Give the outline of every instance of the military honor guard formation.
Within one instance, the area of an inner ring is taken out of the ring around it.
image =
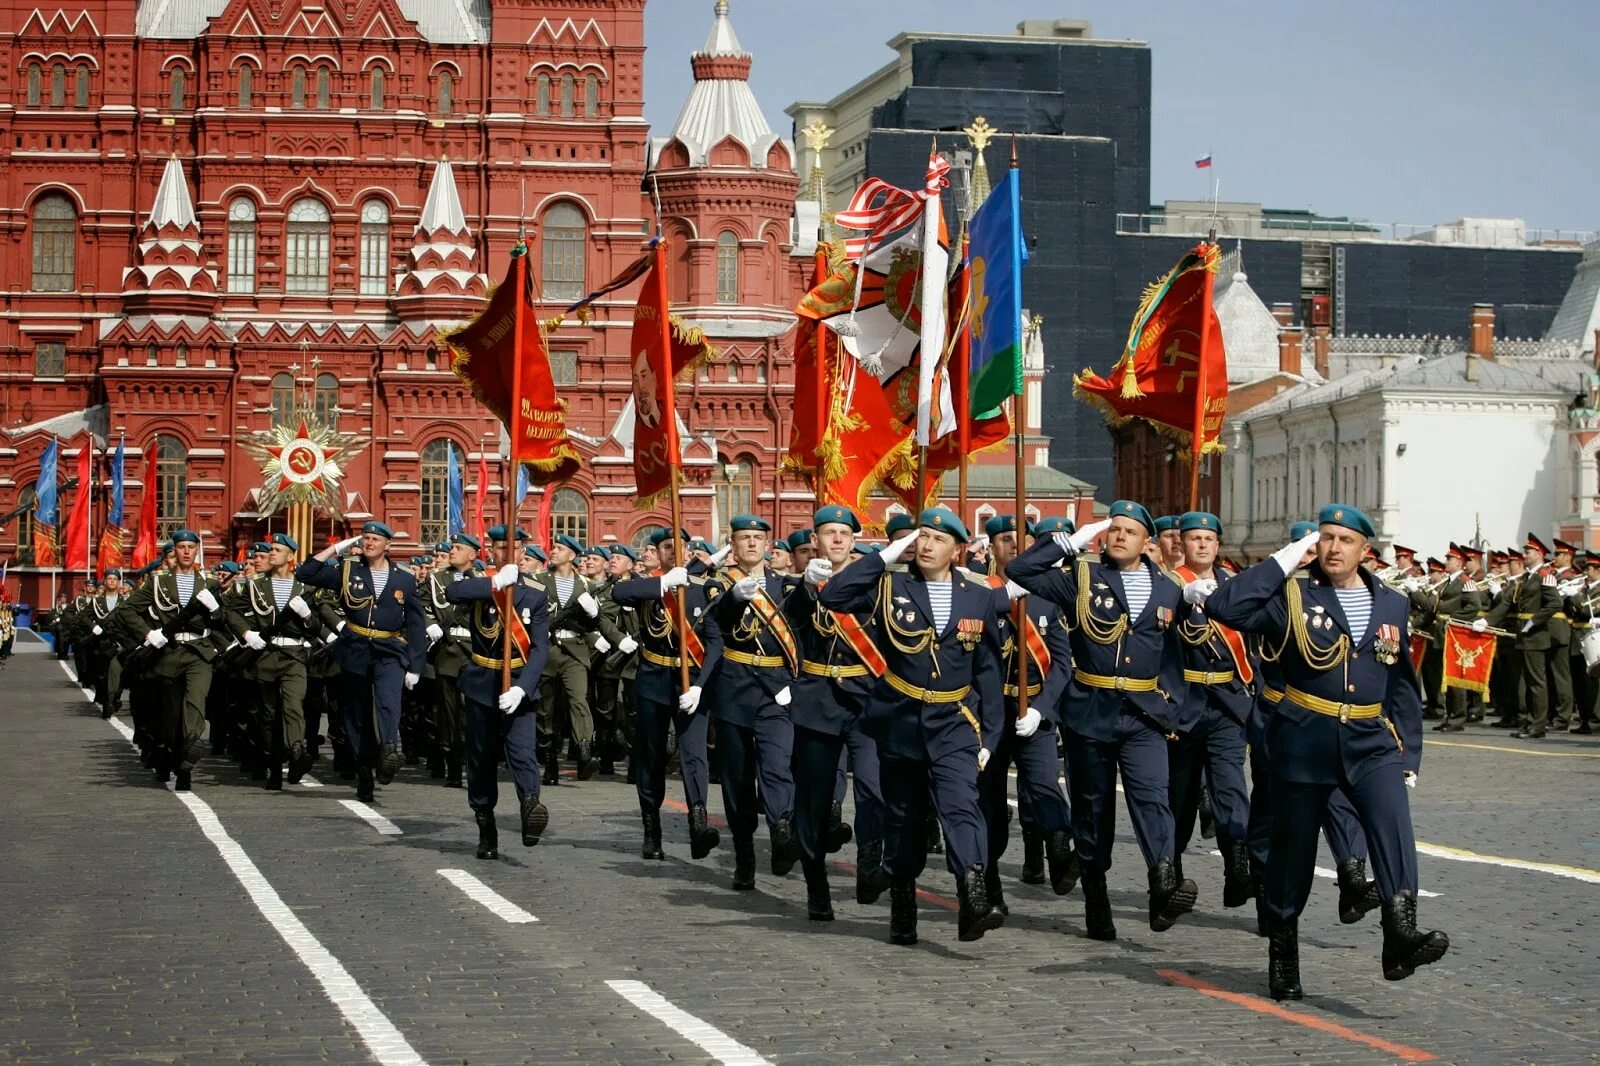
[[[548,794],[569,759],[577,782],[614,782],[622,765],[638,796],[642,858],[665,859],[661,817],[675,760],[694,860],[726,845],[709,812],[710,786],[719,785],[737,892],[755,888],[757,831],[765,823],[771,877],[802,869],[810,921],[834,919],[826,857],[855,842],[855,900],[868,906],[888,895],[888,940],[918,942],[916,893],[931,854],[942,855],[959,899],[958,938],[972,942],[1002,927],[1009,913],[998,865],[1010,842],[1013,770],[1026,882],[1082,894],[1087,937],[1117,938],[1107,890],[1119,779],[1148,881],[1148,927],[1160,934],[1205,901],[1182,859],[1200,826],[1224,854],[1221,907],[1255,906],[1274,999],[1301,998],[1297,930],[1311,894],[1319,833],[1336,858],[1340,922],[1380,912],[1383,977],[1399,981],[1448,952],[1447,934],[1419,928],[1417,859],[1407,795],[1420,776],[1429,656],[1444,629],[1506,646],[1521,670],[1493,705],[1528,738],[1572,720],[1573,676],[1566,631],[1586,628],[1600,599],[1600,557],[1586,557],[1583,576],[1560,541],[1549,565],[1535,536],[1505,574],[1479,569],[1480,551],[1453,545],[1434,579],[1402,547],[1393,566],[1374,561],[1368,517],[1339,503],[1287,531],[1287,546],[1242,571],[1218,557],[1224,530],[1209,512],[1153,518],[1139,502],[1116,501],[1103,521],[989,519],[978,539],[945,507],[890,519],[887,544],[864,543],[856,513],[832,504],[784,540],[756,515],[733,517],[729,542],[717,549],[682,530],[658,530],[646,549],[588,547],[561,535],[546,549],[505,524],[436,545],[432,556],[390,559],[391,530],[379,521],[297,563],[301,545],[285,533],[255,545],[247,561],[200,568],[200,536],[180,529],[154,565],[107,577],[57,612],[55,637],[106,716],[131,713],[135,743],[155,782],[189,791],[208,760],[230,760],[271,791],[325,762],[371,803],[408,763],[467,795],[482,860],[497,859],[500,764],[510,776],[522,845],[560,831],[560,802]],[[1436,730],[1455,730],[1485,708],[1475,691],[1448,686]]]

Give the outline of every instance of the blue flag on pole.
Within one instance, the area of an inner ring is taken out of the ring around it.
[[[58,524],[57,506],[58,490],[57,482],[58,476],[59,440],[52,439],[41,457],[39,474],[37,484],[37,498],[35,506],[36,522],[53,527]]]
[[[971,266],[971,356],[969,384],[969,414],[982,418],[998,409],[1006,398],[1023,393],[1022,268],[1028,257],[1022,234],[1020,211],[1020,172],[1012,167],[970,220],[968,253]]]
[[[464,529],[464,490],[460,466],[454,445],[447,448],[448,458],[448,493],[447,536],[452,537]]]
[[[124,503],[124,483],[125,439],[120,439],[112,459],[111,468],[112,489],[110,503],[106,521],[109,526],[120,527],[123,521]]]
[[[529,491],[531,486],[526,465],[518,464],[518,476],[515,501],[519,508]]]

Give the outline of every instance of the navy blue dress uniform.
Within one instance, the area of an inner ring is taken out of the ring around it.
[[[818,921],[833,918],[827,885],[826,862],[838,771],[844,751],[848,749],[854,776],[855,809],[854,836],[857,846],[857,902],[873,904],[889,886],[883,867],[885,813],[876,743],[863,727],[863,714],[887,667],[870,622],[852,614],[838,614],[820,605],[817,586],[802,582],[789,592],[783,608],[799,649],[800,671],[789,710],[794,730],[795,828],[808,890],[808,916]],[[859,534],[859,519],[847,508],[831,504],[814,514],[814,530],[838,523]]]
[[[523,845],[537,845],[548,823],[548,812],[540,800],[537,715],[534,702],[523,697],[535,691],[550,650],[548,604],[544,591],[519,581],[511,585],[516,619],[526,637],[525,644],[513,634],[510,689],[502,689],[505,648],[504,619],[500,600],[487,577],[467,577],[444,584],[444,599],[460,608],[470,634],[470,657],[459,673],[459,687],[463,699],[467,798],[479,829],[478,859],[496,859],[498,843],[494,812],[498,798],[497,754],[502,752],[519,800]]]
[[[877,742],[887,817],[885,866],[891,880],[891,943],[916,943],[915,882],[927,863],[926,812],[931,798],[945,833],[947,865],[958,881],[961,939],[976,939],[1000,923],[1001,916],[989,906],[983,880],[987,862],[987,835],[978,795],[979,768],[999,745],[1004,722],[999,627],[994,589],[970,580],[952,566],[949,579],[950,615],[938,628],[928,583],[915,563],[891,573],[885,550],[857,560],[820,590],[819,603],[830,610],[871,616],[879,631],[886,664],[884,683],[868,707],[865,726]],[[971,539],[960,519],[946,508],[929,508],[919,515],[920,528],[952,536],[959,547]]]
[[[1249,855],[1248,832],[1249,803],[1245,780],[1246,727],[1255,706],[1256,667],[1244,637],[1209,618],[1201,605],[1189,606],[1177,628],[1184,652],[1184,675],[1193,708],[1183,716],[1194,723],[1170,748],[1170,802],[1174,816],[1174,851],[1181,880],[1183,854],[1191,840],[1204,788],[1209,788],[1220,846],[1224,859],[1224,906],[1242,907],[1255,893]],[[1222,525],[1217,516],[1204,512],[1188,512],[1178,518],[1177,528],[1181,536],[1192,531],[1209,531],[1222,539]],[[1175,571],[1184,582],[1194,581],[1198,575],[1185,565]],[[1212,576],[1220,585],[1231,578],[1225,570],[1215,566]]]
[[[1421,934],[1416,929],[1417,863],[1404,777],[1419,768],[1422,738],[1421,690],[1409,652],[1408,601],[1363,568],[1354,568],[1355,585],[1335,590],[1319,562],[1312,562],[1307,581],[1286,580],[1286,569],[1299,563],[1273,558],[1253,566],[1212,593],[1206,604],[1209,616],[1243,631],[1260,635],[1275,652],[1285,688],[1266,728],[1276,812],[1265,880],[1270,943],[1269,986],[1274,998],[1299,998],[1297,922],[1309,894],[1315,864],[1317,831],[1332,791],[1343,791],[1353,802],[1370,845],[1383,906],[1385,978],[1395,981],[1443,955],[1449,943],[1442,933]],[[1371,521],[1355,507],[1331,503],[1318,515],[1322,539],[1373,536]]]
[[[400,766],[399,731],[406,675],[420,676],[426,662],[426,622],[414,577],[398,567],[389,566],[380,586],[364,556],[355,555],[323,562],[313,557],[300,565],[295,576],[309,586],[337,591],[345,621],[329,654],[340,669],[346,735],[358,772],[358,797],[369,800],[373,797],[373,763],[377,763],[379,783],[388,784]],[[382,522],[367,522],[362,532],[392,539],[392,530]]]
[[[470,562],[458,570],[449,564],[449,554],[457,545],[476,553],[481,551],[480,541],[468,534],[456,533],[450,540],[435,546],[443,551],[446,561],[434,569],[419,587],[430,645],[428,656],[430,669],[434,676],[431,698],[434,702],[434,750],[429,759],[430,776],[444,778],[447,787],[461,787],[465,746],[465,713],[459,681],[462,672],[470,661],[472,637],[465,610],[450,602],[447,595],[448,587],[472,575]]]
[[[1070,551],[1054,537],[1040,539],[1009,566],[1010,578],[1030,592],[1067,606],[1072,626],[1072,670],[1061,699],[1075,840],[1083,874],[1088,936],[1098,939],[1116,938],[1106,886],[1115,829],[1116,778],[1119,767],[1133,828],[1149,872],[1151,929],[1162,932],[1192,907],[1198,891],[1193,882],[1179,878],[1175,864],[1173,816],[1169,804],[1169,744],[1192,726],[1177,625],[1185,607],[1179,585],[1146,557],[1134,561],[1150,586],[1148,600],[1136,615],[1131,612],[1124,573],[1106,556],[1094,560],[1079,554],[1066,569],[1057,567]],[[1154,534],[1154,523],[1142,504],[1117,500],[1109,513]]]
[[[720,842],[720,834],[710,826],[706,807],[709,787],[706,736],[709,715],[698,705],[688,710],[681,708],[680,658],[675,589],[663,594],[662,580],[668,571],[617,583],[611,593],[618,606],[637,608],[643,616],[638,669],[635,680],[635,748],[632,756],[644,830],[641,857],[662,860],[660,809],[665,797],[668,729],[674,729],[689,818],[692,856],[703,859]],[[685,608],[690,637],[690,690],[699,690],[713,682],[723,657],[723,639],[711,607],[719,590],[702,578],[690,577],[685,588]],[[651,535],[651,543],[659,548],[672,534],[668,529]],[[682,537],[677,542],[679,563],[690,538],[681,530]]]
[[[1057,895],[1065,895],[1075,887],[1081,872],[1072,843],[1071,811],[1058,783],[1062,775],[1056,710],[1040,700],[1054,660],[1047,636],[1060,627],[1060,606],[1041,596],[1019,597],[1027,622],[1020,640],[1003,572],[993,572],[984,580],[993,587],[1003,655],[1002,665],[1006,723],[985,773],[980,776],[980,791],[988,837],[986,888],[990,905],[1007,913],[999,872],[999,862],[1008,845],[1011,813],[1008,792],[1010,766],[1017,767],[1018,808],[1030,830],[1040,834],[1050,866],[1050,882]],[[1025,647],[1028,661],[1028,707],[1038,718],[1028,722],[1028,736],[1019,733],[1018,658]],[[1017,532],[1014,515],[999,515],[987,520],[984,528],[991,541],[991,552],[998,552],[997,538]],[[991,572],[999,557],[991,555]]]
[[[1066,767],[1063,760],[1060,703],[1071,678],[1071,653],[1070,616],[1060,604],[1052,604],[1056,613],[1042,630],[1052,667],[1044,675],[1042,691],[1029,703],[1040,711],[1043,717],[1041,729],[1049,728],[1057,748],[1057,760],[1061,765],[1061,781],[1065,780]],[[1031,787],[1018,786],[1018,812],[1024,846],[1024,857],[1020,877],[1023,883],[1041,885],[1047,883],[1044,840],[1033,815],[1034,794]],[[1045,517],[1035,522],[1035,537],[1047,537],[1059,532],[1070,534],[1076,531],[1076,524],[1066,517]],[[1070,803],[1068,804],[1068,834],[1071,841]],[[1039,603],[1051,603],[1040,596]]]
[[[723,642],[722,661],[714,684],[708,688],[711,712],[717,723],[716,748],[724,810],[735,846],[734,889],[754,888],[754,833],[764,813],[772,847],[771,868],[776,876],[786,875],[800,856],[794,837],[793,727],[790,712],[799,665],[797,642],[782,607],[788,588],[784,576],[763,570],[753,599],[742,601],[734,590],[740,581],[752,575],[730,563],[715,581],[715,617]],[[771,525],[755,515],[735,515],[730,521],[730,533],[756,531],[771,534]],[[756,805],[758,776],[760,809]]]

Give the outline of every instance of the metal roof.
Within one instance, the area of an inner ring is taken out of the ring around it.
[[[489,37],[491,21],[490,0],[397,0],[397,6],[405,17],[416,24],[422,37],[429,42],[461,44],[486,42]],[[228,0],[140,0],[136,17],[136,36],[158,39],[192,39],[205,33],[211,19],[221,14],[228,5]],[[296,12],[290,10],[280,22],[288,25]]]

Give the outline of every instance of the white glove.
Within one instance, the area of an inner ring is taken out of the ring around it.
[[[1502,588],[1502,584],[1499,580],[1490,579],[1488,582],[1489,589],[1492,595],[1498,596]]]
[[[167,637],[160,629],[152,629],[147,635],[144,642],[147,645],[157,649],[164,648],[169,642]]]
[[[692,715],[698,708],[701,697],[701,686],[692,686],[680,696],[678,702],[678,706],[680,710]]]
[[[1030,706],[1024,715],[1015,722],[1015,732],[1020,737],[1030,737],[1037,731],[1042,721],[1042,715],[1037,709]]]
[[[311,609],[304,599],[300,595],[296,595],[290,598],[286,606],[302,619],[309,619],[311,615]]]
[[[710,562],[713,567],[720,566],[733,549],[731,543],[711,555]]]
[[[580,607],[589,618],[597,618],[599,613],[599,605],[597,600],[588,592],[580,594],[577,601]]]
[[[330,645],[336,642],[340,631],[336,629],[325,638],[325,643]]]
[[[1192,605],[1203,605],[1207,597],[1219,586],[1215,579],[1202,578],[1190,582],[1185,585],[1183,592],[1184,601]]]
[[[208,589],[203,589],[194,595],[206,609],[211,612],[216,612],[219,608],[219,603],[213,593]]]
[[[603,655],[610,651],[612,646],[608,640],[602,636],[597,635],[593,645],[596,652]]]
[[[916,531],[911,536],[905,537],[888,545],[878,554],[882,561],[887,565],[896,563],[920,539],[920,531]]]
[[[435,643],[442,639],[444,633],[442,628],[436,623],[431,623],[425,628],[425,633],[430,643]]]
[[[1558,587],[1558,591],[1561,596],[1565,598],[1574,596],[1585,588],[1585,581],[1581,578],[1575,578],[1561,583]]]
[[[991,757],[991,753],[989,749],[985,747],[981,747],[978,753],[977,761],[979,772],[983,771],[986,767]]]
[[[498,697],[498,707],[506,714],[514,714],[526,698],[525,691],[520,686],[512,686]]]
[[[1531,631],[1534,625],[1533,620],[1528,620],[1523,625],[1520,632],[1525,634]]]
[[[788,707],[792,702],[792,694],[790,686],[786,686],[775,695],[774,701],[778,707]]]
[[[420,679],[420,674],[411,672],[407,672],[404,676],[404,686],[407,691],[413,689]]]
[[[819,588],[833,577],[833,568],[831,563],[826,559],[818,557],[811,560],[807,565],[804,575],[805,583],[814,588]]]
[[[257,631],[251,630],[244,633],[242,638],[247,647],[254,651],[263,651],[267,646],[266,642]]]
[[[1406,787],[1414,789],[1417,785],[1418,775],[1410,771],[1405,771],[1403,775],[1403,780]]]
[[[1486,618],[1478,618],[1471,623],[1471,628],[1474,633],[1484,633],[1489,627]]]
[[[1069,540],[1070,550],[1074,553],[1081,552],[1108,529],[1111,523],[1110,519],[1105,519],[1090,524],[1070,535]]]
[[[752,600],[758,595],[761,585],[761,580],[754,576],[747,576],[734,584],[732,591],[735,598],[742,602],[748,602]]]
[[[1420,591],[1424,588],[1426,584],[1424,580],[1417,576],[1412,576],[1404,579],[1401,583],[1401,587],[1408,592],[1415,592]]]
[[[618,644],[618,649],[627,654],[631,654],[638,649],[638,643],[630,636],[624,636]]]
[[[99,636],[103,635],[103,630],[100,625],[96,624],[91,631],[94,636]]]
[[[659,580],[661,592],[664,598],[667,593],[673,589],[688,586],[688,577],[687,570],[683,567],[679,566],[672,568],[663,574]]]
[[[1320,532],[1313,532],[1273,553],[1272,558],[1279,566],[1287,578],[1299,567],[1306,552],[1316,545],[1320,539]]]
[[[1028,595],[1028,591],[1012,580],[1007,579],[1005,587],[1009,600],[1014,602]]]
[[[503,565],[496,571],[491,580],[492,586],[495,590],[502,590],[517,583],[521,575],[517,565],[513,563],[508,563]]]
[[[334,555],[341,555],[362,541],[362,537],[358,535],[340,541],[334,545]]]

